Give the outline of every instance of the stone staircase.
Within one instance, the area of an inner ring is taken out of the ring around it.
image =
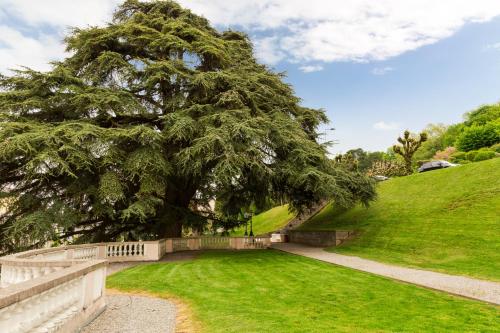
[[[276,233],[287,234],[289,230],[294,229],[298,227],[308,220],[313,216],[322,210],[329,202],[328,200],[323,200],[309,209],[305,211],[301,214],[297,216],[286,224],[284,227],[279,230],[276,231]]]

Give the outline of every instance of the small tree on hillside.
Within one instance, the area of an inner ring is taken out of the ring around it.
[[[412,157],[422,144],[424,142],[427,140],[427,134],[424,132],[420,133],[419,138],[412,137],[410,132],[407,129],[404,133],[403,137],[399,137],[397,140],[401,145],[393,145],[393,151],[397,154],[403,157],[407,174],[412,173]]]

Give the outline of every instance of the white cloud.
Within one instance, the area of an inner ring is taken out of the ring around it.
[[[315,72],[323,70],[323,66],[319,65],[306,65],[299,67],[299,68],[302,72],[307,73]]]
[[[76,26],[81,27],[89,25],[99,25],[109,20],[113,11],[118,3],[124,2],[121,0],[44,0],[0,0],[0,13],[3,12],[4,16],[14,17],[29,25],[34,26],[45,24],[57,27],[61,27]]]
[[[48,70],[50,66],[48,62],[62,58],[64,54],[64,48],[57,36],[41,34],[36,38],[25,36],[20,32],[9,27],[0,25],[0,73],[6,73],[8,69],[18,68],[21,66],[27,66],[39,70]]]
[[[374,75],[381,76],[386,74],[394,70],[395,69],[389,66],[385,66],[387,67],[377,67],[372,69],[371,73]]]
[[[373,123],[373,128],[377,130],[385,131],[389,131],[396,130],[400,128],[400,124],[396,122],[390,122],[380,121],[374,124]]]
[[[384,60],[435,42],[450,36],[468,22],[485,22],[500,14],[500,1],[496,0],[405,0],[353,0],[349,1],[341,0],[238,0],[179,0],[182,4],[197,13],[202,14],[216,24],[227,26],[234,26],[257,31],[265,31],[267,36],[271,34],[279,40],[269,45],[292,62],[319,61],[323,62],[346,61],[364,62],[375,60]],[[267,48],[268,53],[274,53]]]
[[[305,64],[313,62],[319,66],[323,63],[341,61],[363,62],[384,60],[435,42],[450,36],[467,23],[488,21],[500,14],[500,0],[376,0],[307,0],[178,0],[182,5],[208,18],[213,24],[245,30],[253,36],[257,57],[268,64],[274,64],[285,60],[293,63]],[[0,0],[0,16],[3,22],[16,22],[15,29],[21,33],[23,43],[38,43],[30,58],[14,45],[7,48],[0,44],[0,70],[22,63],[40,65],[60,53],[61,46],[53,41],[61,39],[68,26],[82,26],[102,24],[110,20],[112,11],[122,0]],[[44,35],[39,31],[57,31],[53,36]]]
[[[268,37],[257,40],[254,44],[255,48],[255,56],[262,61],[267,64],[273,65],[281,61],[285,57],[285,53],[279,49],[274,46],[279,40],[275,37]]]
[[[48,62],[62,59],[64,55],[63,37],[69,27],[84,27],[90,25],[98,25],[110,20],[112,12],[120,0],[45,0],[41,1],[31,0],[0,0],[0,17],[3,22],[8,22],[5,18],[9,18],[16,22],[16,25],[0,25],[0,73],[6,73],[8,69],[12,69],[26,66],[38,70],[48,70],[50,66]],[[51,31],[50,35],[47,31]]]
[[[491,49],[500,50],[500,42],[496,42],[498,43],[488,44],[486,47],[486,49]]]

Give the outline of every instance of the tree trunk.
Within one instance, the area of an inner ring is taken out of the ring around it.
[[[164,236],[161,238],[178,238],[182,237],[182,228],[183,224],[182,221],[174,221],[176,222],[165,223],[161,234]]]
[[[170,183],[166,193],[165,206],[160,223],[159,236],[163,238],[175,238],[182,237],[182,230],[185,219],[185,212],[189,209],[189,205],[196,191],[196,187],[190,182],[177,181]]]

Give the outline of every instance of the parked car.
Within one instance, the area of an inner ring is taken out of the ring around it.
[[[389,179],[390,178],[382,175],[374,175],[373,178],[378,181],[384,181]]]
[[[425,163],[421,166],[419,167],[418,172],[424,172],[439,169],[445,168],[458,166],[460,164],[449,163],[451,162],[439,160],[441,161],[433,161]]]

